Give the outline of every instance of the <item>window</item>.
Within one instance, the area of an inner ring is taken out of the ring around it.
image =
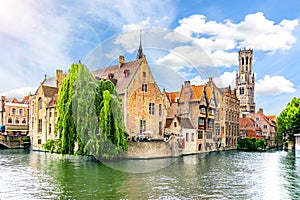
[[[154,103],[149,103],[149,113],[150,115],[154,115]]]
[[[209,119],[208,122],[208,128],[213,128],[214,126],[214,120],[213,119]]]
[[[42,109],[42,98],[39,98],[38,102],[39,104],[39,109]]]
[[[159,121],[159,134],[162,135],[162,121]]]
[[[23,108],[20,108],[19,111],[19,115],[22,116],[24,115],[24,111]]]
[[[186,140],[188,143],[189,139],[189,133],[186,133]]]
[[[264,125],[263,128],[266,129],[267,129],[267,125]]]
[[[198,139],[203,139],[203,131],[199,130],[201,131],[198,131]]]
[[[40,145],[42,143],[40,138],[39,140],[38,138],[38,144]]]
[[[162,104],[159,104],[159,116],[163,115],[162,114]]]
[[[211,108],[210,109],[210,115],[213,116],[215,115],[215,110]]]
[[[206,112],[205,107],[203,106],[200,107],[200,112],[201,114],[205,114]]]
[[[142,84],[142,90],[143,92],[147,92],[147,84]]]
[[[198,122],[199,126],[204,126],[205,124],[205,119],[203,118],[199,118]]]
[[[52,129],[52,125],[50,124],[49,124],[49,132],[51,135],[52,130],[51,127]]]
[[[16,114],[16,108],[12,108],[11,110],[11,114],[14,115]]]
[[[242,58],[242,65],[244,65],[244,58]]]
[[[42,132],[42,119],[39,119],[38,124],[38,132]]]
[[[193,143],[194,139],[194,133],[191,133],[191,140]]]
[[[215,128],[215,133],[218,137],[220,134],[220,125],[216,125]]]
[[[52,116],[52,112],[50,110],[49,115],[50,119]]]
[[[243,95],[244,93],[244,88],[242,86],[240,89],[240,94]]]
[[[19,118],[15,118],[15,124],[20,124],[20,122]]]
[[[26,125],[26,118],[22,118],[22,124],[25,125]]]
[[[256,118],[256,121],[259,121],[259,118]]]
[[[144,120],[140,120],[140,133],[144,132],[146,129],[146,121]]]
[[[8,124],[12,124],[12,118],[10,117],[8,117]]]
[[[146,72],[142,72],[144,73],[142,74],[143,78],[146,78]]]
[[[206,139],[212,139],[212,133],[211,132],[207,132],[206,135]]]

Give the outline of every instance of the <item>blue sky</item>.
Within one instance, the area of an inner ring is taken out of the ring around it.
[[[54,76],[56,68],[67,71],[71,64],[80,60],[92,70],[115,63],[121,53],[126,56],[126,61],[133,60],[139,44],[139,29],[143,29],[142,35],[143,47],[153,73],[160,87],[175,91],[179,89],[184,80],[191,80],[193,84],[202,84],[208,76],[213,76],[216,83],[223,87],[230,84],[235,88],[235,74],[238,69],[238,49],[243,48],[254,48],[254,61],[253,66],[256,76],[255,100],[258,108],[263,107],[266,114],[278,114],[294,96],[300,97],[300,66],[300,1],[296,0],[281,1],[277,0],[254,0],[250,1],[238,0],[223,1],[219,0],[154,1],[111,1],[91,0],[87,1],[71,0],[21,0],[2,0],[0,4],[0,45],[0,64],[1,74],[0,95],[20,97],[30,92],[34,92],[45,75]]]

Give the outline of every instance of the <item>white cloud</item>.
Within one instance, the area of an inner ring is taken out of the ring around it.
[[[56,68],[67,70],[72,63],[84,58],[100,41],[99,36],[104,37],[109,37],[107,33],[133,28],[134,24],[138,24],[142,19],[141,25],[146,26],[150,26],[168,27],[175,15],[175,10],[170,1],[160,1],[158,0],[143,2],[141,7],[141,2],[132,0],[123,1],[119,0],[108,1],[98,0],[83,1],[78,0],[70,1],[46,0],[41,1],[27,0],[22,1],[14,0],[2,0],[0,6],[0,25],[2,28],[0,31],[0,39],[1,43],[0,56],[1,81],[6,84],[0,84],[0,92],[6,91],[17,87],[36,86],[43,78],[44,74],[49,74],[54,73]]]
[[[24,87],[22,88],[12,89],[12,90],[1,93],[0,96],[5,96],[11,98],[16,98],[21,101],[24,96],[28,96],[30,94],[34,94],[37,88],[29,87]]]
[[[192,38],[195,38],[200,45],[209,49],[207,50],[216,50],[220,49],[224,50],[236,48],[251,47],[255,48],[257,50],[269,51],[273,52],[279,50],[287,50],[291,48],[292,44],[296,42],[296,40],[292,33],[295,28],[298,24],[298,19],[290,20],[284,19],[278,24],[273,23],[275,22],[265,18],[262,12],[257,12],[257,13],[246,15],[243,21],[239,23],[234,23],[229,20],[225,20],[222,24],[215,21],[206,21],[206,17],[202,15],[193,15],[179,21],[179,26],[175,28],[175,31],[179,32]]]
[[[293,31],[298,24],[298,19],[290,20],[284,19],[277,24],[273,21],[266,18],[261,11],[257,13],[246,15],[243,21],[234,24],[230,19],[220,23],[215,21],[207,21],[205,15],[193,15],[179,20],[179,26],[174,29],[174,31],[182,34],[191,39],[196,44],[205,50],[216,66],[223,67],[230,67],[237,64],[237,58],[236,53],[237,49],[246,47],[246,48],[250,47],[256,50],[261,50],[270,53],[278,51],[288,51],[296,41]],[[188,55],[188,60],[194,60],[198,58],[193,53]]]
[[[236,77],[236,71],[232,71],[234,72],[224,72],[224,74],[223,74],[219,77],[213,79],[213,80],[218,87],[223,88],[221,87],[226,87],[231,86],[232,89],[236,87],[235,85]]]
[[[255,90],[256,94],[261,95],[278,95],[284,93],[292,93],[296,92],[296,88],[295,90],[294,85],[290,80],[288,80],[283,76],[275,76],[265,75],[263,79],[258,80],[256,84],[256,88]]]

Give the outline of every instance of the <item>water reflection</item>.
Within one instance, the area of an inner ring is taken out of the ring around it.
[[[64,157],[54,154],[49,154],[40,152],[18,151],[0,151],[0,176],[1,180],[0,195],[3,199],[117,199],[300,199],[300,163],[291,152],[280,151],[257,153],[230,151],[181,157],[174,160],[126,161],[112,162],[113,168],[97,162],[89,158],[68,156]],[[128,173],[123,171],[129,167],[140,172],[147,171],[147,173]],[[158,166],[167,166],[153,171]]]

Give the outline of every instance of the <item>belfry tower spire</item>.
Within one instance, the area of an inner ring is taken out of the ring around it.
[[[244,49],[239,51],[239,71],[236,77],[237,98],[240,100],[240,113],[243,114],[247,114],[255,112],[254,92],[255,86],[255,78],[254,73],[252,69],[253,49]]]
[[[136,59],[140,59],[144,56],[142,47],[141,36],[142,29],[140,29],[140,43],[137,55]]]

